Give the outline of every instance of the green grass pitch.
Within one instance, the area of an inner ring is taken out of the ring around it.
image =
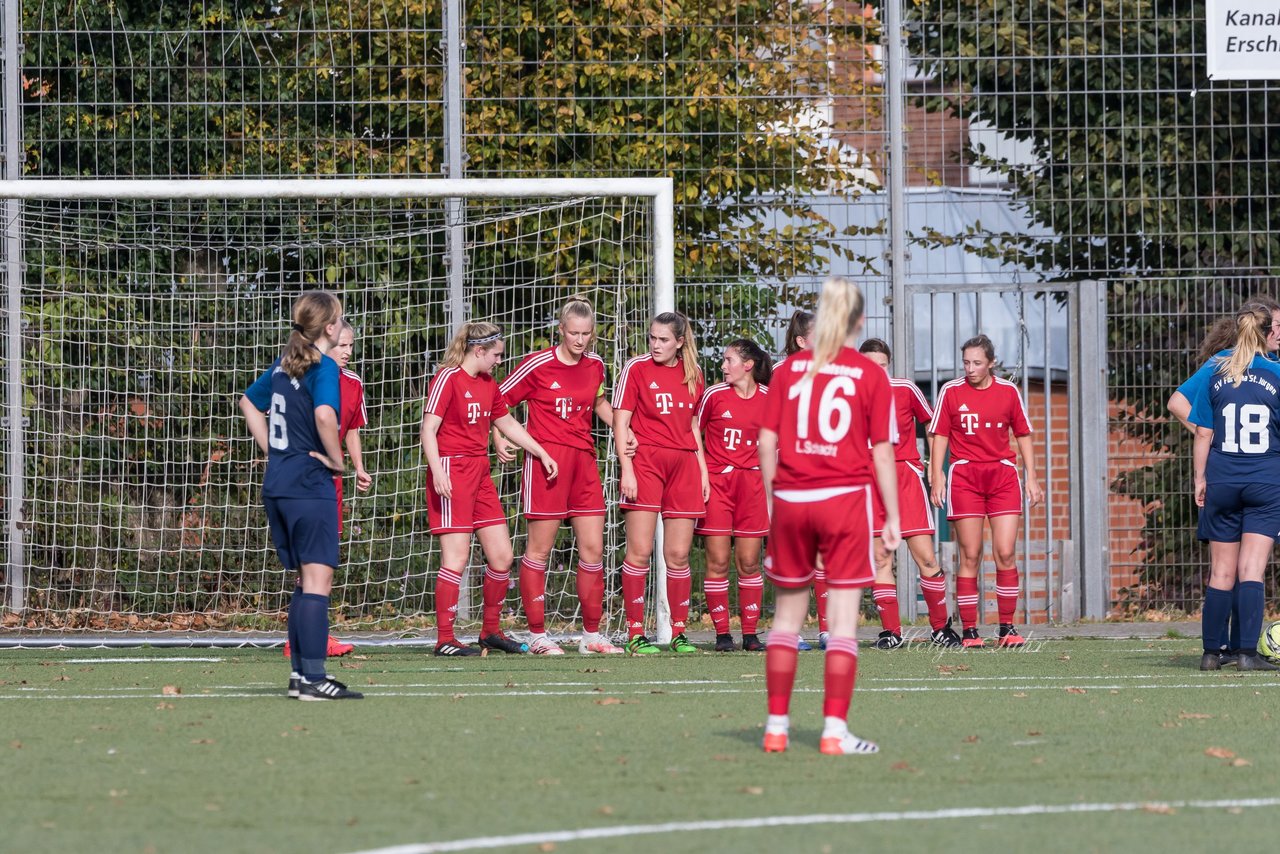
[[[1022,652],[940,653],[926,647],[885,652],[864,646],[850,726],[881,744],[881,754],[861,758],[819,755],[822,654],[803,652],[793,707],[792,748],[784,755],[764,755],[759,748],[764,711],[763,656],[743,653],[650,658],[494,656],[458,663],[416,649],[365,649],[331,669],[368,696],[363,702],[301,703],[283,698],[287,668],[278,650],[182,650],[6,651],[0,659],[0,848],[17,851],[356,851],[415,844],[418,850],[690,851],[1005,850],[1057,851],[1267,849],[1280,831],[1278,674],[1200,673],[1195,640],[1048,640]],[[573,832],[630,827],[619,836],[574,839]],[[731,826],[654,828],[669,823],[722,821]],[[492,838],[524,834],[512,845]],[[1192,801],[1239,801],[1215,806]]]

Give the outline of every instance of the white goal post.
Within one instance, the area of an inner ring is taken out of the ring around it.
[[[244,436],[212,440],[186,457],[156,450],[196,445],[182,430],[188,413],[157,406],[165,382],[182,372],[185,392],[213,399],[203,368],[185,353],[207,346],[241,373],[250,348],[219,326],[254,330],[254,354],[287,323],[287,300],[306,287],[334,287],[357,299],[353,319],[376,302],[380,370],[419,380],[440,353],[412,351],[428,332],[434,341],[472,311],[520,331],[508,344],[508,360],[548,341],[555,300],[581,290],[601,294],[612,382],[647,330],[648,315],[675,309],[673,182],[668,178],[417,179],[298,178],[294,179],[2,179],[6,329],[5,482],[0,645],[181,643],[238,644],[278,639],[272,578],[235,594],[262,611],[228,616],[218,584],[244,567],[227,556],[250,539],[268,563],[256,521],[226,496],[207,497]],[[393,598],[386,610],[351,622],[350,628],[388,635],[412,630],[387,622],[421,600],[423,582],[404,551],[382,555],[387,571],[359,583]],[[403,538],[418,564],[427,556],[423,526],[404,527],[401,509],[410,496],[401,485],[381,534],[366,533],[372,555],[381,537]],[[660,532],[649,585],[660,643],[670,639]],[[408,481],[411,454],[402,418],[393,436],[372,450],[398,462],[397,484]],[[149,356],[103,368],[98,355],[104,347]],[[178,472],[190,488],[157,496],[156,484]],[[604,555],[611,576],[620,527],[614,519]],[[415,292],[414,313],[395,316],[401,288]],[[218,560],[184,561],[183,550],[222,549]],[[464,202],[464,221],[446,219],[444,201]],[[148,579],[145,595],[120,587],[125,577]],[[148,496],[123,509],[118,495],[127,488]],[[55,458],[76,474],[60,481],[47,462]],[[518,508],[502,474],[507,513],[514,521]],[[274,328],[265,310],[245,306],[275,299]],[[450,269],[441,244],[467,261]],[[514,295],[521,308],[504,315],[504,295]],[[139,611],[117,613],[126,591]],[[119,381],[110,387],[99,380],[108,369]],[[166,519],[151,537],[147,519]],[[240,478],[234,495],[245,496],[249,481]],[[575,604],[555,616],[571,622]],[[232,317],[210,319],[230,304]]]

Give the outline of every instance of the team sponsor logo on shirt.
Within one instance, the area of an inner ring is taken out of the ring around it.
[[[663,415],[669,414],[672,411],[673,397],[671,393],[661,392],[655,395],[655,401],[656,405]],[[656,388],[656,385],[651,385],[651,388]]]
[[[471,403],[467,405],[467,413],[468,423],[473,425],[477,423],[481,413],[481,405],[478,403]]]
[[[731,451],[734,451],[742,441],[742,430],[734,428],[729,428],[724,430],[724,443],[726,448]]]
[[[974,435],[979,422],[980,414],[964,411],[960,413],[960,420],[966,435]],[[962,406],[961,411],[967,408]]]
[[[561,418],[567,420],[570,416],[573,410],[573,397],[559,397],[555,399],[555,407],[557,412]]]

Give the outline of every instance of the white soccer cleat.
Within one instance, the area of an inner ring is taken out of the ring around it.
[[[597,654],[618,655],[625,653],[623,649],[613,644],[606,638],[601,635],[595,639],[589,640],[585,637],[580,640],[578,651],[583,655]]]
[[[859,738],[847,731],[841,736],[823,736],[820,741],[820,753],[827,755],[842,755],[871,754],[878,753],[879,749],[876,743]]]
[[[563,655],[564,651],[559,646],[548,639],[544,635],[534,640],[529,646],[529,653],[537,655]]]

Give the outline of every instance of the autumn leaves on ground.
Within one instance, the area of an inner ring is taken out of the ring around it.
[[[184,650],[6,651],[0,659],[0,818],[9,850],[188,851],[357,851],[381,846],[676,822],[729,821],[731,826],[586,840],[524,841],[509,850],[615,851],[840,850],[864,846],[1001,850],[1035,841],[1037,851],[1193,849],[1223,841],[1264,844],[1280,829],[1279,807],[1247,804],[1277,794],[1276,677],[1265,673],[1199,673],[1196,641],[1034,640],[1026,652],[940,653],[925,647],[887,652],[863,649],[851,728],[882,745],[878,756],[833,758],[818,754],[822,655],[802,653],[790,752],[764,756],[759,747],[764,702],[762,657],[743,653],[643,659],[488,657],[458,666],[416,650],[367,648],[335,667],[338,677],[367,694],[363,702],[305,704],[284,699],[286,669],[278,650]],[[808,817],[785,827],[742,827],[742,821],[771,816]],[[1215,809],[1183,802],[1219,800],[1246,803]],[[1084,814],[1060,811],[1070,805],[1091,805]],[[834,824],[822,815],[862,816]],[[980,816],[944,812],[979,807]]]

